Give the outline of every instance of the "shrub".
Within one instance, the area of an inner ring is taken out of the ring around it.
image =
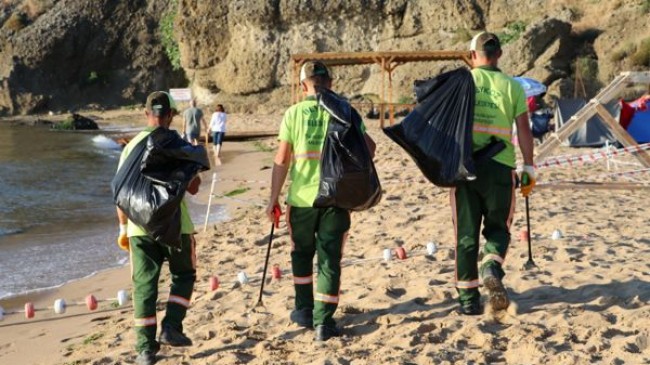
[[[576,59],[575,70],[583,79],[588,82],[597,80],[598,72],[598,61],[591,57],[580,57]]]
[[[74,118],[72,117],[68,117],[63,121],[59,123],[53,124],[51,128],[55,130],[67,130],[65,131],[73,130],[75,129],[74,124]]]
[[[526,23],[522,21],[516,21],[506,25],[502,32],[498,33],[497,34],[502,45],[505,45],[512,42],[516,41],[526,29]]]
[[[576,91],[581,93],[584,91],[583,97],[588,98],[602,88],[602,84],[598,78],[599,70],[598,60],[592,56],[583,56],[576,58],[574,68],[573,66],[574,76],[574,80],[578,80],[582,81],[575,86],[579,85]]]
[[[459,28],[454,31],[453,39],[452,37],[452,39],[455,44],[460,43],[465,43],[471,41],[472,37],[471,33],[468,29],[464,28]]]
[[[414,98],[412,96],[402,95],[398,100],[398,104],[414,104],[415,102]]]
[[[178,70],[181,68],[180,59],[180,51],[178,43],[174,36],[174,27],[175,19],[178,9],[178,0],[169,0],[169,8],[162,18],[159,25],[159,29],[162,45],[172,66],[173,70]]]
[[[363,94],[363,97],[364,101],[375,103],[381,103],[381,96],[375,93],[365,93],[367,94]]]
[[[637,48],[635,53],[631,57],[631,61],[633,65],[638,66],[643,66],[650,67],[650,37],[641,41]]]
[[[248,187],[241,187],[243,188],[238,188],[228,192],[223,195],[226,197],[234,197],[234,196],[242,194],[250,190],[250,188]]]
[[[98,81],[99,79],[98,73],[95,71],[91,71],[88,76],[87,81],[88,84],[92,84]]]
[[[83,340],[83,344],[86,345],[92,344],[98,340],[99,339],[103,337],[103,334],[101,333],[94,333],[87,337]]]
[[[621,61],[626,58],[632,54],[636,51],[636,47],[633,43],[629,42],[626,42],[622,47],[615,51],[614,51],[610,57],[612,61],[617,62]]]
[[[643,14],[647,14],[650,13],[650,0],[644,0],[641,5],[641,11]]]

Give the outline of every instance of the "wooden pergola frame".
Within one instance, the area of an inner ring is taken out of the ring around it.
[[[626,147],[639,145],[637,143],[608,111],[603,105],[609,102],[619,95],[628,85],[637,84],[650,84],[650,72],[624,72],[619,75],[608,85],[604,88],[580,110],[569,119],[569,121],[556,131],[537,149],[535,159],[538,163],[542,162],[564,141],[586,123],[596,114],[611,131],[618,141]],[[650,155],[645,151],[641,150],[635,156],[645,168],[650,167]]]
[[[390,106],[389,110],[390,124],[394,124],[394,104],[386,102],[386,78],[388,78],[388,100],[391,101],[393,92],[392,83],[392,73],[399,66],[411,62],[446,61],[462,61],[471,66],[470,51],[422,51],[394,52],[351,52],[337,53],[333,52],[321,53],[307,53],[295,54],[291,56],[292,66],[292,75],[291,90],[292,104],[302,99],[299,77],[300,69],[305,62],[310,61],[319,61],[328,66],[346,66],[376,64],[382,69],[382,83],[380,111],[380,121],[382,128],[384,125],[384,117],[386,104]]]

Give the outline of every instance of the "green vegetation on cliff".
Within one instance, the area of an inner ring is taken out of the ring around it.
[[[174,25],[178,8],[178,0],[170,0],[167,12],[162,18],[159,25],[159,28],[161,40],[163,46],[166,54],[174,70],[178,70],[181,68],[180,57],[180,51],[178,43],[174,36]]]

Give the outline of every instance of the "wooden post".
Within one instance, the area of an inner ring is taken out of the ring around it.
[[[382,81],[381,86],[381,96],[380,117],[380,124],[381,128],[384,128],[385,124],[385,120],[384,116],[385,112],[385,101],[386,103],[385,90],[385,58],[382,57],[381,62]]]
[[[602,104],[597,104],[595,108],[597,112],[600,117],[606,124],[610,129],[619,142],[623,144],[625,147],[632,146],[638,146],[638,144],[616,120],[607,110]],[[640,150],[635,156],[641,163],[646,168],[650,167],[650,155],[648,155],[646,151]]]
[[[393,71],[397,68],[390,65],[388,67],[388,99],[390,102],[390,107],[388,111],[390,119],[390,125],[396,124],[395,123],[395,103],[393,103]]]
[[[388,77],[389,85],[388,83],[389,94],[388,99],[390,103],[389,112],[389,122],[391,126],[394,124],[394,106],[393,99],[392,74],[393,68],[389,66],[388,73]]]
[[[291,104],[294,104],[295,102],[295,60],[292,58],[290,62],[291,72],[290,84],[291,92]]]
[[[295,97],[294,104],[299,102],[302,100],[302,96],[300,80],[300,68],[301,68],[305,61],[304,59],[296,59],[294,65],[294,79],[293,83],[295,88]]]
[[[388,103],[389,118],[389,122],[391,126],[394,124],[394,111],[393,98],[392,77],[392,73],[395,67],[394,67],[393,63],[395,56],[391,56],[385,63],[384,66],[385,70],[388,75],[388,97],[387,101]]]

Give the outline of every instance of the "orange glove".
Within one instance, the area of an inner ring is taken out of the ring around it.
[[[522,196],[527,197],[531,194],[533,189],[536,185],[535,172],[534,166],[524,165],[521,175],[521,192]]]
[[[130,248],[129,243],[129,239],[127,235],[127,225],[125,224],[120,224],[120,226],[119,235],[117,239],[117,246],[123,250],[128,252]]]

